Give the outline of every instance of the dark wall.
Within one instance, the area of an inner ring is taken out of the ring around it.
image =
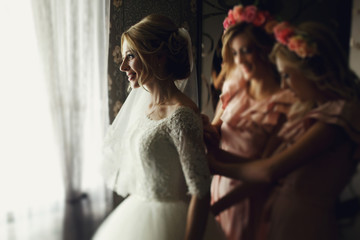
[[[305,21],[317,21],[325,24],[332,28],[337,35],[347,53],[349,52],[349,41],[351,25],[351,16],[352,0],[280,0],[276,1],[272,0],[273,1],[263,1],[271,8],[275,7],[278,9],[272,9],[274,13],[279,15],[285,20],[289,21],[296,24]],[[274,2],[278,2],[275,4],[270,4]]]

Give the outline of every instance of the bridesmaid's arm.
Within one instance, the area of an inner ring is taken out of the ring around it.
[[[221,212],[232,206],[245,198],[257,193],[262,192],[268,188],[271,184],[263,183],[244,182],[235,188],[220,199],[211,206],[211,210],[214,215],[218,215]],[[282,139],[278,137],[278,133],[282,126],[286,122],[286,117],[283,115],[281,115],[277,124],[271,133],[263,152],[262,157],[264,158],[270,156],[280,144]],[[239,161],[239,158],[226,158],[227,162],[232,161],[235,163]],[[240,159],[244,162],[251,159]]]
[[[265,189],[269,186],[268,184],[258,183],[252,183],[244,182],[244,183],[238,186],[221,198],[211,206],[211,210],[212,212],[215,216],[219,214],[221,212],[232,206],[242,200],[256,193],[262,192]]]
[[[323,153],[327,150],[345,139],[346,136],[344,132],[340,127],[333,125],[320,122],[317,122],[294,144],[282,152],[267,158],[249,162],[241,163],[225,163],[215,160],[218,159],[228,159],[233,160],[237,158],[235,155],[222,151],[216,151],[215,156],[209,155],[209,163],[213,171],[221,175],[250,182],[272,182],[284,176],[298,167],[300,167],[311,161],[316,156]]]
[[[199,240],[203,239],[206,226],[207,222],[210,204],[210,193],[209,191],[206,195],[201,198],[197,197],[196,195],[192,195],[188,211],[186,229],[185,236],[185,240]]]
[[[219,163],[221,162],[225,164],[226,165],[235,164],[233,165],[237,166],[236,164],[244,163],[247,162],[255,160],[250,158],[245,158],[231,153],[219,148],[220,147],[211,147],[211,148],[208,146],[207,158],[209,163],[209,167],[210,169],[213,174],[224,175],[218,170],[222,170],[221,165],[219,169]]]

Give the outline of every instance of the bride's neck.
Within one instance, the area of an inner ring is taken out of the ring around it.
[[[179,91],[174,82],[175,81],[169,80],[159,80],[155,82],[155,83],[148,87],[149,91],[151,95],[151,104],[156,105],[169,103],[174,95]]]

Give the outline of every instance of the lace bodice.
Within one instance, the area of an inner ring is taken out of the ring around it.
[[[210,181],[210,173],[206,161],[202,133],[202,125],[200,116],[196,114],[192,109],[185,107],[179,107],[176,111],[166,118],[159,120],[152,120],[144,116],[136,121],[130,131],[128,144],[118,154],[117,159],[129,154],[132,162],[128,165],[119,166],[119,175],[123,175],[123,171],[131,171],[127,178],[117,178],[114,187],[118,193],[123,194],[122,186],[127,186],[129,194],[136,194],[147,199],[166,200],[179,200],[187,198],[187,193],[201,196],[209,191]]]

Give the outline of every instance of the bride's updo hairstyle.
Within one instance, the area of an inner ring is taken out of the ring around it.
[[[177,27],[171,19],[165,16],[157,14],[151,14],[146,17],[123,33],[121,39],[122,44],[126,40],[131,51],[139,57],[143,65],[143,70],[139,78],[139,82],[141,86],[148,78],[156,78],[162,80],[168,79],[175,80],[185,79],[189,77],[192,69],[192,62],[191,41],[188,32],[183,28]],[[166,57],[166,60],[159,63],[158,58]],[[160,66],[162,62],[166,66]]]

